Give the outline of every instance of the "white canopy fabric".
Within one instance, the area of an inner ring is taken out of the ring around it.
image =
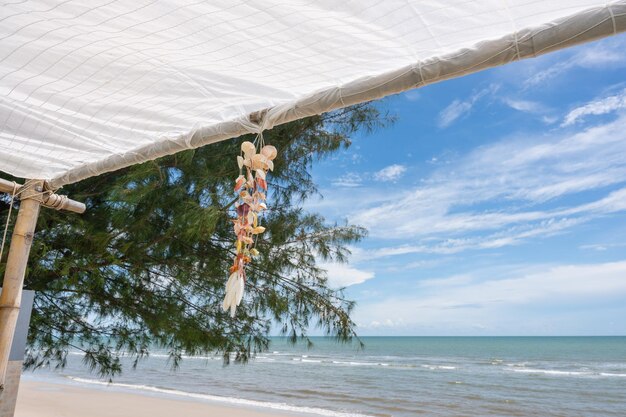
[[[55,187],[176,152],[263,129],[289,121],[376,98],[621,32],[626,30],[626,1],[562,0],[363,0],[349,1],[327,0],[241,0],[184,1],[168,0],[68,0],[62,1],[10,0],[0,4],[0,170],[19,177],[46,179]]]

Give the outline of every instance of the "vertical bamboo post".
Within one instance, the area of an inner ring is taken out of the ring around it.
[[[35,180],[26,184],[20,197],[21,202],[10,245],[0,300],[0,391],[3,387],[5,380],[9,356],[17,321],[21,300],[22,290],[27,263],[36,225],[41,203],[39,197],[43,190],[43,181]]]

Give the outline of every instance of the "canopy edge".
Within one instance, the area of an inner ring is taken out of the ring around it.
[[[552,22],[513,33],[499,39],[486,41],[441,57],[424,60],[397,70],[373,77],[362,78],[342,86],[324,90],[297,101],[253,113],[249,117],[200,128],[171,140],[150,144],[122,154],[112,156],[97,162],[84,164],[50,180],[50,185],[55,188],[108,172],[168,155],[250,133],[256,133],[264,129],[270,129],[274,126],[356,104],[373,100],[430,84],[512,62],[533,57],[575,45],[588,42],[626,31],[626,0],[608,2],[604,7],[592,8]]]

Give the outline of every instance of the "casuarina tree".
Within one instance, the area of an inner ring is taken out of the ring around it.
[[[319,215],[303,210],[303,203],[318,192],[309,170],[314,162],[350,145],[351,135],[383,125],[390,120],[371,105],[361,105],[328,114],[296,121],[265,132],[264,140],[279,149],[269,181],[268,209],[261,220],[266,230],[256,244],[259,254],[248,267],[245,299],[234,318],[221,309],[225,283],[235,250],[233,238],[233,181],[239,169],[235,161],[245,137],[206,146],[99,176],[65,187],[63,192],[87,204],[87,213],[77,216],[45,209],[41,212],[25,282],[26,288],[37,291],[31,323],[27,367],[64,366],[68,351],[82,351],[86,365],[103,376],[112,377],[122,371],[122,354],[135,366],[153,349],[166,350],[174,367],[178,365],[183,355],[222,354],[226,360],[246,361],[253,354],[268,347],[270,332],[278,330],[292,340],[305,339],[312,328],[345,342],[357,336],[350,314],[355,303],[345,298],[342,290],[329,285],[325,271],[317,265],[320,260],[346,261],[347,246],[365,237],[365,229],[351,224],[331,224]]]

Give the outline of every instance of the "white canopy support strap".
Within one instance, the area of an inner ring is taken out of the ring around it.
[[[23,178],[45,178],[54,188],[109,171],[324,112],[381,97],[626,31],[626,0],[477,0],[415,1],[257,0],[217,0],[213,1],[137,0],[132,2],[101,0],[30,1],[0,4],[0,170]]]

